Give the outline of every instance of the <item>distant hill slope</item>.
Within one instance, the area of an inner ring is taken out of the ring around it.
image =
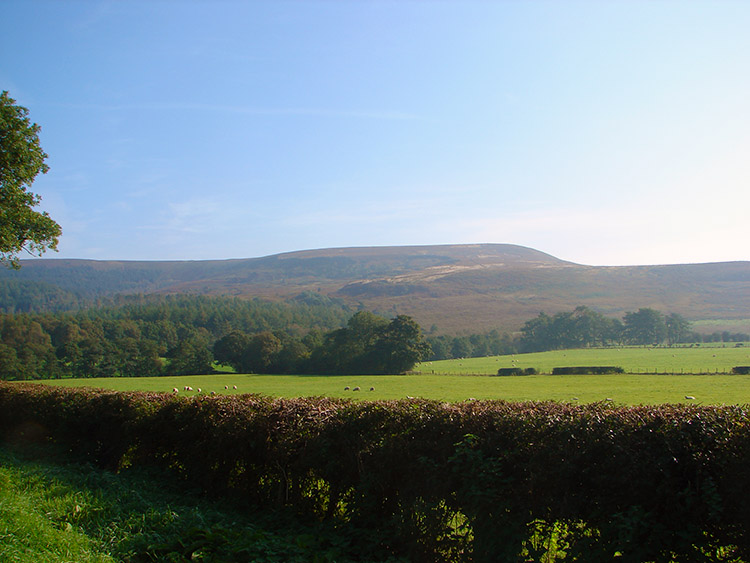
[[[536,250],[513,244],[455,245],[353,248],[311,250],[241,260],[145,262],[42,259],[23,261],[21,271],[0,270],[0,283],[38,289],[42,283],[81,298],[113,295],[119,293],[173,293],[218,294],[276,299],[294,296],[304,291],[315,291],[386,314],[401,313],[412,315],[427,329],[436,324],[440,333],[494,329],[514,330],[541,311],[552,313],[584,304],[610,316],[645,307],[653,307],[666,312],[677,312],[691,319],[750,319],[750,262],[630,267],[593,267],[566,262]]]

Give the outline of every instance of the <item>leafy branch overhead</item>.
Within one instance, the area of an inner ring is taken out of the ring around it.
[[[28,191],[38,174],[48,172],[48,167],[45,163],[47,155],[41,148],[38,135],[40,127],[28,119],[28,109],[17,105],[6,90],[0,94],[0,262],[15,269],[20,267],[18,255],[22,250],[39,257],[48,249],[56,250],[61,228],[47,213],[33,210],[42,201],[40,196]]]

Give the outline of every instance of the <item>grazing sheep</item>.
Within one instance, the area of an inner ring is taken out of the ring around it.
[[[198,393],[202,392],[202,390],[203,389],[199,388],[197,390]]]
[[[690,400],[695,400],[695,398],[696,397],[687,395],[686,394],[685,399]]]
[[[189,391],[193,391],[192,387],[188,386],[186,386],[186,390]]]
[[[360,389],[360,387],[355,387],[351,390],[355,391],[359,391]]]
[[[173,388],[173,393],[178,393],[178,389],[177,388]]]
[[[345,386],[344,390],[346,391],[350,390],[350,387],[349,386]]]
[[[370,391],[374,391],[374,387],[370,387],[369,391],[370,389]]]
[[[580,399],[578,397],[574,397],[573,396],[572,400],[576,401]]]
[[[233,389],[236,390],[237,388],[236,384],[235,386],[234,384]]]
[[[228,386],[226,384],[224,387],[225,390],[228,390]]]
[[[210,394],[211,396],[212,394],[212,396],[216,394],[215,391],[211,391]]]
[[[607,398],[604,400],[610,402],[614,400],[611,398]]]

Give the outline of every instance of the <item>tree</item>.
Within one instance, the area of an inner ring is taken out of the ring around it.
[[[690,322],[688,321],[682,316],[676,313],[672,313],[666,316],[665,320],[668,344],[670,345],[683,341],[689,337],[691,330]]]
[[[212,373],[212,363],[214,359],[212,353],[204,342],[196,337],[188,340],[183,340],[178,343],[177,347],[170,352],[170,361],[166,369],[170,375],[203,375]]]
[[[265,331],[255,334],[250,338],[247,346],[242,355],[240,364],[241,372],[246,373],[269,373],[269,369],[275,359],[276,354],[280,352],[282,348],[281,340],[269,331]]]
[[[657,345],[664,341],[667,336],[667,328],[663,314],[656,310],[649,308],[641,308],[636,312],[626,312],[624,319],[625,335],[632,344],[649,345]]]
[[[397,315],[384,329],[381,336],[375,344],[370,355],[376,360],[372,363],[378,368],[373,373],[396,374],[403,373],[412,369],[416,363],[424,360],[429,356],[430,347],[423,337],[420,326],[410,317],[405,315]]]
[[[0,262],[15,269],[21,267],[17,254],[23,250],[33,255],[41,255],[48,249],[56,250],[61,228],[46,212],[35,211],[31,209],[40,203],[41,197],[27,190],[32,184],[37,175],[48,171],[48,167],[44,162],[48,155],[42,150],[38,136],[39,126],[28,119],[28,109],[17,105],[14,99],[10,98],[7,91],[0,93]]]
[[[232,331],[217,341],[214,345],[213,352],[215,360],[222,365],[228,365],[234,368],[238,372],[242,371],[242,358],[249,345],[251,338],[250,336],[240,331]]]

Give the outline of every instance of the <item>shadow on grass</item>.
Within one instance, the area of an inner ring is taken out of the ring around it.
[[[163,474],[138,470],[128,470],[115,474],[70,458],[65,453],[50,446],[12,446],[0,444],[0,481],[11,490],[11,495],[23,510],[43,516],[45,522],[26,523],[26,527],[37,528],[26,541],[47,543],[43,545],[25,547],[25,553],[33,558],[16,560],[40,560],[33,551],[50,552],[54,562],[54,550],[67,551],[67,547],[50,545],[41,527],[87,536],[90,545],[81,549],[95,552],[86,561],[121,561],[126,563],[211,561],[216,562],[298,562],[397,561],[401,560],[386,553],[379,554],[374,541],[365,541],[362,532],[315,523],[301,522],[288,514],[279,512],[251,513],[232,505],[226,499],[212,500],[176,484]],[[0,527],[10,528],[9,523],[0,521]]]

